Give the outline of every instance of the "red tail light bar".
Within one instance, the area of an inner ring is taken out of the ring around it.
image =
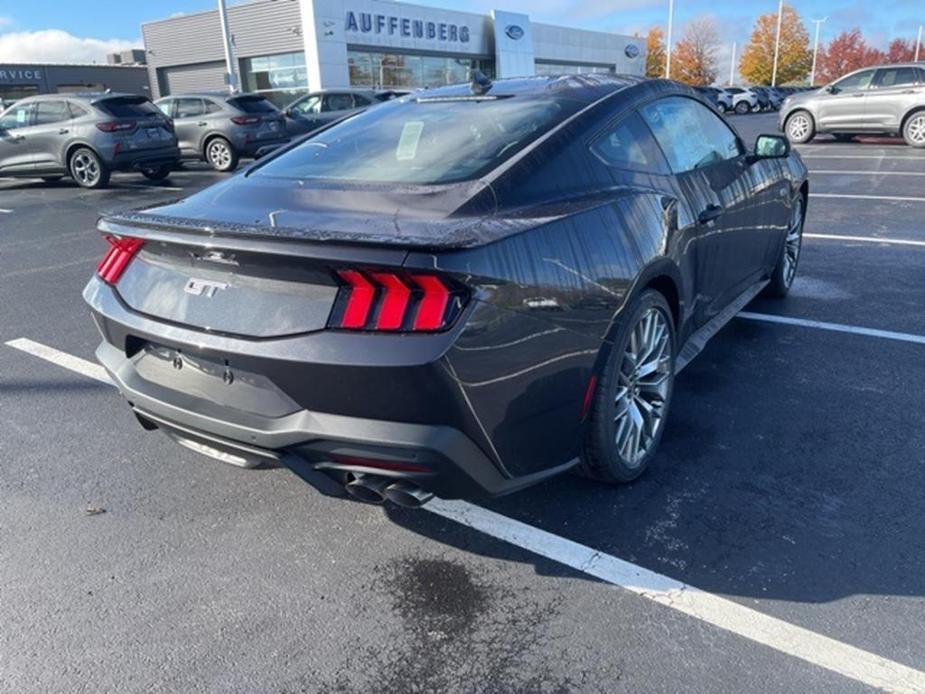
[[[138,252],[144,243],[141,238],[106,236],[106,240],[110,247],[97,267],[97,272],[102,280],[110,284],[114,284],[118,281],[128,264]]]
[[[230,119],[234,124],[242,126],[247,125],[251,125],[259,123],[262,119],[256,116],[235,116]]]
[[[399,332],[430,332],[443,330],[450,326],[465,303],[465,294],[447,280],[433,274],[402,273],[374,271],[364,272],[350,269],[336,271],[343,283],[330,322],[331,327],[352,330]]]
[[[101,131],[109,133],[131,130],[135,128],[136,124],[134,121],[111,121],[107,122],[101,122],[96,124],[96,127]]]

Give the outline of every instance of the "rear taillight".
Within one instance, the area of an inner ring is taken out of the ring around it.
[[[97,272],[102,280],[110,284],[116,283],[131,260],[138,252],[144,243],[141,238],[106,236],[106,240],[110,247],[97,267]]]
[[[330,327],[353,330],[400,332],[430,332],[443,330],[450,326],[464,305],[466,294],[447,280],[433,274],[400,273],[377,271],[362,271],[350,269],[336,272],[342,284],[330,323]]]
[[[247,125],[253,125],[258,123],[261,121],[261,117],[248,116],[236,116],[231,118],[231,120],[234,124],[242,126]]]
[[[101,131],[109,133],[131,130],[135,128],[136,124],[132,121],[111,121],[107,122],[101,122],[96,124],[96,127]]]

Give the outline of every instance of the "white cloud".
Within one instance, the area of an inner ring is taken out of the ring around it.
[[[31,31],[0,33],[0,62],[30,62],[73,63],[94,62],[105,63],[107,53],[140,47],[141,40],[80,38],[61,30]],[[1,27],[4,18],[0,18]]]

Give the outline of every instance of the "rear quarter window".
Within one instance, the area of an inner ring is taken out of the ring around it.
[[[634,113],[609,126],[592,142],[591,151],[602,161],[609,166],[624,170],[646,173],[665,174],[669,173],[667,163],[649,129],[638,114]]]

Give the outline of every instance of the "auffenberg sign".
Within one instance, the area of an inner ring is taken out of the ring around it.
[[[0,81],[9,82],[15,82],[28,80],[33,81],[40,81],[42,78],[42,70],[32,69],[18,69],[14,70],[4,69],[0,69]]]
[[[407,18],[395,16],[360,12],[347,11],[346,16],[345,28],[347,32],[363,34],[376,34],[412,38],[426,39],[447,42],[467,43],[471,40],[469,26]]]

